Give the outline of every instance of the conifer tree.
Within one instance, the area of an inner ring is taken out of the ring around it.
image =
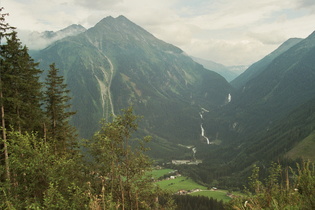
[[[70,91],[66,89],[67,85],[64,82],[64,77],[59,75],[59,69],[56,68],[54,63],[50,65],[50,69],[47,76],[45,84],[46,84],[45,99],[45,111],[48,118],[47,133],[48,139],[55,142],[55,152],[65,151],[69,146],[73,146],[75,138],[75,131],[73,127],[69,124],[69,120],[71,116],[75,114],[75,112],[68,111],[72,105],[69,102],[71,98],[68,95]]]
[[[25,46],[23,47],[20,41],[17,37],[17,33],[13,32],[11,37],[8,39],[6,44],[2,46],[3,70],[2,81],[6,88],[3,93],[5,98],[4,104],[6,108],[7,115],[6,120],[11,127],[20,132],[33,131],[38,129],[43,120],[42,113],[40,106],[41,94],[41,84],[39,81],[40,70],[36,68],[38,64],[28,55],[28,50]]]
[[[3,153],[4,158],[6,175],[6,179],[10,181],[10,172],[8,155],[6,134],[5,115],[4,103],[3,92],[3,88],[5,87],[2,81],[3,81],[2,77],[3,67],[4,60],[2,56],[2,39],[11,35],[10,31],[15,28],[9,26],[9,24],[5,22],[5,17],[9,14],[2,13],[3,8],[1,6],[0,11],[0,96],[1,116],[1,127],[2,133],[1,137],[3,141],[3,143],[1,143],[1,150],[3,147],[4,155]]]

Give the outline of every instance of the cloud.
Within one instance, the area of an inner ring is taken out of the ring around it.
[[[196,40],[198,39],[192,41],[192,42],[189,46],[185,46],[184,49],[189,55],[193,55],[202,58],[207,59],[211,58],[211,60],[228,66],[231,65],[248,65],[259,60],[272,51],[276,46],[269,45],[267,46],[258,41],[240,40],[231,40],[229,41],[217,39],[203,40]]]
[[[158,0],[97,0],[93,1],[87,0],[52,0],[48,1],[36,0],[3,0],[6,12],[11,13],[9,23],[21,30],[36,31],[41,32],[47,30],[57,31],[72,24],[80,24],[87,28],[94,26],[97,22],[109,15],[115,17],[123,15],[153,34],[158,38],[175,45],[181,48],[190,54],[225,64],[236,63],[248,64],[261,57],[263,53],[268,53],[277,48],[281,42],[292,37],[307,37],[315,28],[315,0],[267,0],[261,1],[239,0],[217,0],[213,1],[203,0]]]
[[[263,32],[259,33],[255,32],[249,32],[246,34],[250,37],[255,39],[259,41],[263,44],[270,45],[282,44],[285,40],[286,42],[287,37],[280,32],[276,31],[266,31],[268,32]]]
[[[299,7],[304,8],[312,7],[315,6],[315,1],[313,0],[298,0],[297,2]]]
[[[313,13],[314,15],[315,11],[315,1],[313,0],[297,0],[297,8],[300,9],[304,9],[310,11],[310,13]]]
[[[87,8],[94,10],[107,10],[124,1],[122,0],[88,0],[75,0],[75,4],[77,4],[86,8]]]

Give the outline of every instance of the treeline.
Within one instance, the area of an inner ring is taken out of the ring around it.
[[[203,196],[180,195],[175,195],[174,198],[176,205],[177,203],[177,208],[175,209],[182,210],[224,210],[225,208],[225,203],[224,205],[223,201],[218,201],[215,199]]]
[[[133,132],[137,130],[138,117],[133,114],[132,108],[124,110],[122,115],[117,116],[110,122],[102,122],[101,128],[90,140],[78,141],[75,129],[69,123],[70,117],[76,113],[69,111],[71,106],[69,92],[63,78],[54,64],[51,65],[44,83],[38,81],[42,71],[30,56],[26,46],[22,46],[13,27],[5,22],[5,15],[0,8],[0,60],[1,64],[0,69],[1,144],[0,177],[0,209],[164,209],[173,209],[175,206],[170,196],[154,185],[147,172],[151,167],[151,160],[143,153],[147,150],[144,144],[149,141],[148,137],[135,140],[132,137]],[[159,197],[163,198],[163,203],[159,202]]]

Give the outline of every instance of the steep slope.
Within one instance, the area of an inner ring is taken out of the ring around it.
[[[236,72],[231,71],[230,69],[222,64],[217,63],[212,61],[199,58],[193,57],[192,58],[195,62],[199,63],[204,66],[204,68],[211,70],[215,72],[216,72],[222,76],[229,82],[236,78],[238,75],[238,73]]]
[[[292,149],[296,143],[307,137],[307,135],[311,135],[309,131],[300,131],[309,127],[307,116],[313,117],[313,112],[301,112],[307,108],[300,107],[315,97],[315,33],[312,33],[310,36],[296,44],[289,49],[278,56],[258,75],[249,81],[239,90],[238,94],[231,94],[232,100],[226,105],[219,108],[207,118],[205,118],[203,126],[207,131],[208,137],[216,138],[222,141],[221,148],[212,152],[218,161],[224,159],[227,161],[235,160],[234,164],[241,164],[245,168],[259,159],[271,159],[285,153],[284,149]],[[206,159],[211,159],[208,156],[209,151],[202,151],[202,156]],[[314,101],[307,104],[314,105]],[[289,114],[296,110],[295,114]],[[294,122],[295,118],[298,122]]]
[[[203,163],[193,175],[200,177],[201,181],[206,182],[209,180],[217,180],[224,185],[242,185],[241,180],[245,180],[250,175],[251,171],[250,166],[255,163],[263,168],[269,165],[269,161],[278,161],[285,157],[295,158],[300,157],[308,159],[315,157],[311,154],[314,149],[307,148],[314,146],[315,106],[315,33],[312,33],[310,36],[296,44],[275,58],[256,76],[245,83],[244,88],[240,88],[238,94],[231,94],[232,99],[229,103],[204,117],[203,126],[207,132],[206,134],[211,141],[215,139],[221,141],[221,146],[206,148],[201,145],[197,146],[198,154],[198,158],[204,159]],[[216,171],[210,174],[209,171]]]
[[[258,129],[265,128],[281,117],[283,117],[291,111],[312,98],[315,94],[315,61],[314,57],[315,47],[315,33],[312,33],[310,36],[296,44],[278,56],[268,65],[264,69],[260,74],[250,80],[239,90],[238,94],[234,94],[234,100],[226,106],[223,112],[229,119],[237,124],[239,131],[250,132],[254,132]]]
[[[68,37],[57,42],[37,54],[36,58],[41,62],[42,68],[47,68],[49,63],[55,62],[57,67],[61,70],[72,93],[74,109],[78,111],[72,122],[79,130],[81,136],[89,137],[94,133],[101,118],[109,119],[111,115],[119,113],[121,109],[131,105],[134,107],[136,114],[145,116],[140,125],[141,131],[154,136],[161,141],[177,143],[191,143],[200,140],[200,120],[199,116],[200,106],[209,109],[224,104],[231,90],[230,86],[224,78],[218,74],[203,68],[200,64],[195,63],[191,58],[185,55],[181,49],[160,40],[123,16],[116,17],[107,17],[85,32],[73,37]]]
[[[290,158],[300,158],[309,159],[310,157],[314,158],[314,145],[315,137],[314,139],[315,117],[315,98],[313,98],[295,109],[286,116],[278,120],[266,130],[262,130],[258,132],[253,136],[246,140],[247,146],[243,145],[244,149],[236,158],[235,161],[240,164],[246,162],[250,163],[259,160],[274,160],[274,159],[285,155]],[[307,146],[311,148],[305,148]],[[290,152],[286,154],[289,150]]]
[[[247,70],[230,82],[231,85],[237,89],[242,88],[243,88],[246,83],[257,76],[266,69],[269,64],[276,58],[283,53],[301,41],[303,39],[297,38],[291,38],[285,42],[274,51],[259,61],[251,65]]]

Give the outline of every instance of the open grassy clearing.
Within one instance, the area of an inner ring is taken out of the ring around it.
[[[178,176],[174,179],[167,179],[160,181],[156,183],[163,189],[169,190],[170,192],[175,193],[181,190],[190,191],[188,190],[200,189],[201,191],[189,193],[189,195],[196,196],[200,195],[201,196],[211,197],[218,200],[224,200],[222,201],[227,202],[232,199],[227,195],[228,191],[226,190],[208,190],[207,187],[201,185],[189,178],[184,176]],[[156,179],[170,173],[169,172],[175,171],[172,169],[161,169],[159,170],[154,170],[151,172],[153,177]],[[233,193],[235,196],[235,194],[240,195],[240,193]]]
[[[153,178],[156,179],[157,179],[165,175],[166,174],[170,174],[168,173],[175,171],[172,169],[161,169],[157,170],[153,170],[152,172],[149,173],[151,173]]]
[[[191,179],[190,178],[181,176],[174,179],[164,180],[157,182],[157,183],[162,189],[166,189],[169,190],[174,193],[179,191],[180,190],[187,190],[185,191],[196,189],[200,189],[204,190],[208,189],[204,186],[198,184]]]

